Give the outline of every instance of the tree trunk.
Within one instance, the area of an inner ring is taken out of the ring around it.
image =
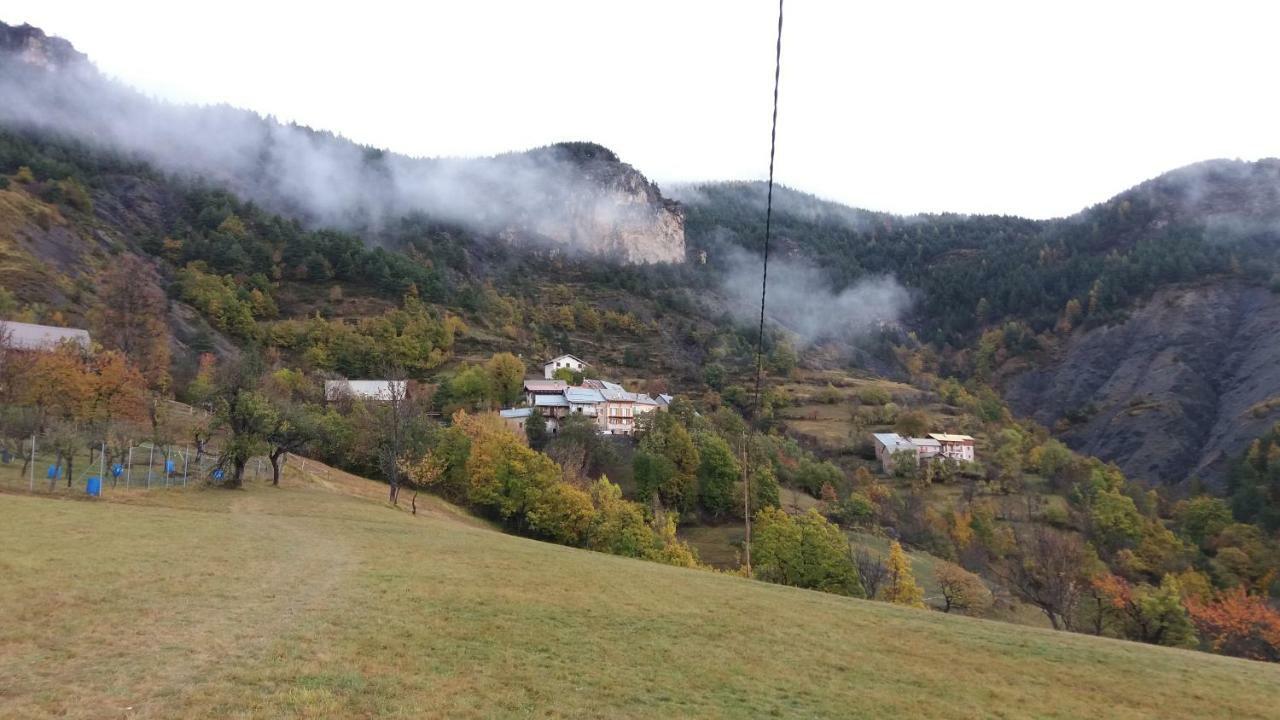
[[[1057,613],[1047,608],[1042,608],[1048,617],[1054,630],[1061,630],[1060,623]]]
[[[72,486],[74,453],[70,453],[67,458],[67,468],[66,487],[69,488]]]
[[[393,480],[389,484],[389,501],[394,505],[398,505],[398,497],[399,487],[397,481]]]
[[[272,482],[273,487],[279,487],[280,471],[279,459],[285,454],[283,450],[278,449],[269,454],[269,458],[272,468],[272,473],[273,477]]]
[[[243,488],[243,474],[246,463],[246,459],[236,458],[233,462],[233,471],[232,476],[229,482],[229,487],[235,489]]]

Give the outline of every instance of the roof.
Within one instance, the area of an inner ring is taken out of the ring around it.
[[[967,435],[936,433],[930,433],[929,436],[935,440],[946,443],[973,442],[974,438]]]
[[[87,350],[90,344],[90,336],[88,331],[81,329],[50,326],[10,321],[0,321],[3,331],[7,336],[7,343],[10,348],[24,350],[49,350],[66,341],[74,342]]]
[[[621,389],[611,389],[607,388],[599,391],[603,396],[605,400],[612,402],[635,402],[635,394]]]
[[[658,406],[659,402],[646,394],[635,394],[635,400],[637,404],[646,405]]]
[[[671,394],[658,394],[656,398],[659,404],[669,405],[673,402],[674,398]]]
[[[873,437],[887,448],[894,449],[909,449],[914,448],[910,440],[901,436],[896,433],[873,433]]]
[[[913,437],[908,440],[913,445],[920,447],[941,447],[941,443],[937,440],[932,438],[917,438]]]
[[[564,390],[564,396],[570,403],[587,404],[596,404],[604,402],[605,399],[600,390],[582,387],[569,387]]]
[[[567,387],[567,383],[563,380],[528,379],[524,381],[524,390],[532,392],[561,392]]]
[[[603,389],[608,390],[623,392],[625,392],[625,388],[619,384],[610,381],[604,380],[600,381]]]
[[[393,383],[397,388],[397,392],[404,394],[406,381],[376,380],[333,380],[325,382],[325,398],[331,400],[344,394],[348,394],[355,397],[376,398],[390,399]]]
[[[500,415],[505,419],[515,419],[529,417],[532,413],[532,408],[525,407],[527,408],[513,408],[500,410]]]
[[[589,364],[572,354],[563,354],[558,356],[554,357],[547,361],[544,365],[550,364],[563,359],[571,359],[585,366]]]
[[[534,398],[534,405],[538,407],[568,407],[569,403],[567,399],[562,395],[539,395]]]

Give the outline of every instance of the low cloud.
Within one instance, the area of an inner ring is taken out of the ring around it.
[[[271,210],[297,217],[313,225],[376,231],[413,212],[482,233],[547,241],[569,249],[608,250],[612,238],[672,222],[655,189],[627,173],[606,149],[583,143],[475,159],[417,159],[357,145],[343,138],[227,106],[188,106],[157,101],[100,74],[88,61],[65,45],[68,59],[56,62],[46,59],[63,41],[39,36],[29,41],[25,53],[0,54],[0,125],[54,134],[144,161],[167,173],[208,179]]]
[[[792,332],[806,345],[825,340],[853,340],[885,325],[898,323],[911,306],[911,293],[892,276],[875,276],[864,278],[845,288],[834,288],[827,275],[816,266],[801,260],[770,257],[765,319]],[[731,312],[740,322],[753,323],[759,319],[762,257],[735,248],[723,255],[724,272],[721,289]]]

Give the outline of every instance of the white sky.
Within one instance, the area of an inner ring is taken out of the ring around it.
[[[599,141],[659,182],[713,179],[764,179],[767,169],[776,5],[772,0],[516,1],[312,3],[228,0],[208,3],[6,0],[0,19],[11,24],[29,22],[70,40],[107,73],[158,97],[187,102],[223,102],[340,133],[360,142],[414,155],[488,154],[573,139]],[[1255,158],[1280,154],[1280,101],[1276,28],[1280,26],[1280,2],[868,2],[789,0],[786,10],[777,169],[780,182],[836,200],[877,210],[995,212],[1041,217],[1068,214],[1173,167],[1213,157]]]

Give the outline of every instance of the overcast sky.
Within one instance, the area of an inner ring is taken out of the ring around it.
[[[157,97],[184,102],[223,102],[335,132],[364,143],[414,155],[476,155],[584,138],[603,143],[658,182],[765,178],[777,5],[770,0],[522,1],[303,3],[228,0],[212,3],[9,0],[0,7],[0,20],[30,23],[70,40],[105,72]],[[1250,159],[1280,155],[1280,101],[1276,39],[1280,4],[1263,2],[864,2],[789,0],[786,7],[776,175],[782,183],[832,199],[876,210],[988,212],[1043,217],[1069,214],[1170,168],[1217,156]]]

